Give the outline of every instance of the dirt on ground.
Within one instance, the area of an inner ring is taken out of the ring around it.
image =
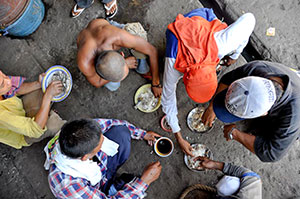
[[[124,119],[146,130],[150,130],[171,138],[176,145],[173,154],[166,158],[160,158],[153,152],[153,148],[149,146],[143,141],[132,141],[131,155],[127,162],[119,169],[119,173],[128,172],[140,176],[145,166],[151,162],[159,160],[163,167],[161,177],[149,187],[147,198],[160,199],[177,199],[184,189],[191,185],[199,183],[214,186],[223,174],[216,171],[193,172],[186,167],[183,160],[184,156],[172,134],[163,131],[160,126],[160,120],[164,115],[160,107],[155,113],[146,114],[134,109],[133,97],[137,89],[148,82],[134,71],[121,83],[121,87],[115,92],[111,92],[104,88],[97,89],[90,85],[77,67],[76,58],[77,53],[76,40],[78,34],[92,19],[104,17],[104,10],[102,5],[98,0],[77,18],[73,19],[69,17],[70,11],[74,4],[73,0],[60,1],[52,0],[44,0],[46,8],[46,15],[39,29],[33,34],[25,38],[0,37],[0,45],[2,50],[0,54],[0,67],[6,74],[24,76],[33,81],[38,79],[38,75],[47,70],[50,66],[59,64],[68,68],[73,78],[73,88],[69,97],[62,102],[54,104],[53,108],[57,110],[63,119],[70,120],[87,117],[94,118],[111,118]],[[217,121],[209,133],[200,134],[194,133],[187,128],[186,117],[190,110],[198,106],[207,106],[207,104],[196,104],[187,96],[182,81],[179,81],[177,91],[178,115],[184,138],[191,143],[202,143],[209,147],[215,160],[230,162],[247,167],[258,173],[263,179],[263,199],[290,199],[300,197],[300,157],[299,140],[294,144],[283,159],[274,163],[263,163],[253,154],[240,144],[234,141],[227,142],[223,137],[222,130],[223,122]],[[224,16],[229,21],[236,18],[244,12],[253,12],[256,17],[257,23],[251,42],[259,55],[263,58],[284,63],[295,68],[299,68],[299,27],[294,25],[299,15],[299,1],[293,0],[284,3],[278,0],[274,1],[240,1],[228,0],[226,1],[216,1],[221,17]],[[41,198],[45,199],[54,198],[49,188],[47,174],[43,167],[45,156],[43,149],[48,140],[17,150],[0,143],[0,198]],[[164,64],[165,38],[166,26],[175,19],[178,13],[183,14],[212,2],[210,1],[182,0],[118,0],[119,11],[114,20],[121,23],[134,22],[140,22],[148,33],[148,41],[154,45],[159,50],[159,64],[162,75]],[[276,37],[265,37],[265,30],[272,26],[276,27]],[[240,57],[237,63],[222,73],[246,63],[244,58]],[[242,122],[238,124],[242,129],[248,126]]]

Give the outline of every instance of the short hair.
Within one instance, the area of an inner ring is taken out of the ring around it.
[[[92,152],[98,145],[100,140],[100,136],[102,133],[102,131],[99,124],[95,121],[91,119],[80,119],[78,120],[74,120],[63,125],[59,137],[59,142],[62,153],[67,156],[73,158],[80,158],[87,154]]]
[[[114,82],[118,82],[122,80],[125,74],[125,69],[126,65],[125,60],[123,56],[117,52],[112,50],[108,50],[110,51],[104,51],[99,54],[96,61],[95,68],[98,75],[104,79],[110,81]]]

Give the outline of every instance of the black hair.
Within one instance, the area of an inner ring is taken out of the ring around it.
[[[97,74],[102,78],[106,80],[114,82],[118,82],[121,81],[125,74],[125,69],[126,65],[124,57],[121,55],[116,51],[112,50],[107,50],[109,51],[103,51],[96,57],[95,62],[95,69]]]
[[[80,119],[78,120],[74,120],[63,125],[59,137],[59,142],[62,153],[67,156],[73,158],[80,158],[87,154],[91,152],[98,146],[102,132],[99,124],[95,121],[91,119]]]

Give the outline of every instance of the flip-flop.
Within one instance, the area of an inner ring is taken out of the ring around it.
[[[71,12],[71,17],[74,18],[78,17],[85,9],[86,8],[79,8],[78,10],[78,6],[79,5],[75,4]]]
[[[103,3],[106,13],[105,11],[106,17],[107,19],[111,19],[112,18],[116,15],[118,11],[117,0],[112,0],[113,2],[109,7],[104,4]],[[116,5],[116,8],[113,13],[110,13],[111,8]],[[108,11],[110,14],[107,14]]]

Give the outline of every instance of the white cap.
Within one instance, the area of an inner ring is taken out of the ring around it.
[[[240,185],[240,179],[236,177],[232,176],[227,176],[225,175],[217,184],[216,186],[218,194],[221,196],[229,196],[235,193],[239,189]]]
[[[271,80],[265,78],[253,76],[242,78],[235,81],[230,85],[226,94],[225,102],[225,106],[228,111],[232,114],[238,117],[246,119],[259,117],[263,115],[270,110],[274,103],[276,99],[276,95],[275,88]]]

